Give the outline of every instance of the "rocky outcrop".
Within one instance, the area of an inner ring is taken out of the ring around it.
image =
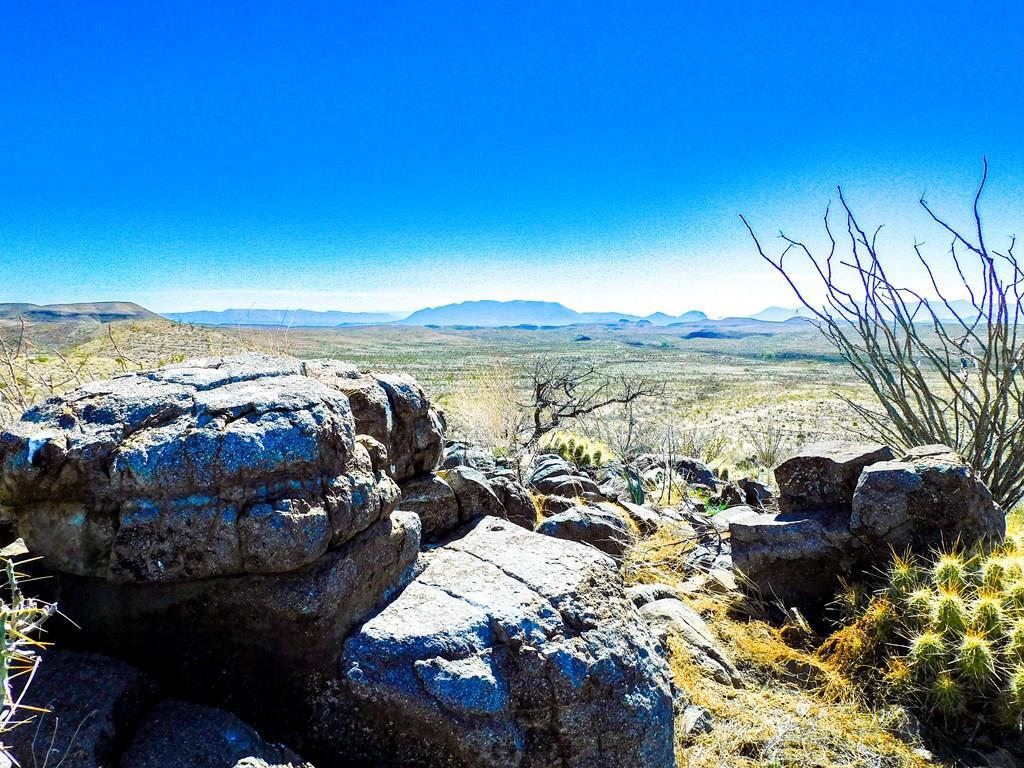
[[[268,737],[298,748],[325,768],[340,768],[373,756],[381,765],[670,766],[674,729],[667,668],[651,633],[626,597],[613,560],[595,548],[536,534],[509,521],[532,527],[536,514],[530,494],[499,461],[487,475],[463,464],[436,475],[443,425],[414,381],[404,376],[365,376],[350,366],[245,356],[201,361],[116,377],[47,401],[0,435],[0,506],[12,516],[31,553],[43,555],[50,578],[37,583],[78,626],[51,625],[57,643],[112,653],[145,669],[170,697],[228,708]],[[152,765],[297,766],[295,755],[271,746],[228,712],[168,701],[143,718],[145,707],[122,707],[118,685],[100,682],[111,695],[109,723],[129,713],[130,726],[110,726],[116,748],[106,748],[102,729],[83,744],[96,765],[142,768]],[[449,543],[420,551],[422,526]],[[402,509],[396,477],[407,495]]]
[[[681,650],[689,656],[692,661],[719,684],[735,687],[743,687],[740,674],[726,652],[715,639],[706,623],[699,614],[676,597],[665,597],[646,603],[640,609],[641,617],[653,628],[665,646],[670,636],[679,640]]]
[[[536,527],[537,532],[545,535],[589,545],[609,555],[617,560],[621,560],[634,537],[622,512],[611,503],[575,505],[571,508],[547,518]]]
[[[823,442],[810,445],[775,468],[776,481],[780,489],[779,507],[782,512],[792,512],[806,510],[849,509],[855,486],[864,467],[877,462],[894,459],[892,451],[887,446],[871,443]]]
[[[364,445],[356,442],[356,430],[347,396],[305,375],[301,363],[256,356],[201,361],[92,383],[33,409],[0,436],[0,503],[12,510],[27,547],[58,571],[128,583],[179,582],[226,576],[294,571],[313,562],[330,548],[343,544],[389,513],[399,497],[398,487],[375,463]]]
[[[227,711],[166,698],[157,703],[140,724],[132,742],[127,748],[118,764],[120,768],[169,768],[173,766],[187,766],[191,768],[313,768],[297,755],[285,747],[268,743],[251,727]]]
[[[381,766],[595,766],[672,766],[672,705],[667,668],[654,641],[625,596],[613,562],[595,549],[530,533],[506,521],[484,517],[461,538],[427,556],[425,568],[408,588],[346,643],[341,669],[364,727],[356,733],[337,734],[348,743],[360,742],[365,759]]]
[[[925,553],[938,545],[958,542],[960,546],[991,545],[1003,540],[1006,519],[986,488],[960,456],[946,446],[927,446],[912,450],[899,461],[892,461],[892,450],[881,446],[857,444],[846,446],[833,443],[807,450],[777,468],[782,512],[773,515],[746,508],[737,509],[728,521],[733,562],[764,595],[813,612],[834,594],[840,577],[860,577],[869,569],[886,564],[893,550]]]

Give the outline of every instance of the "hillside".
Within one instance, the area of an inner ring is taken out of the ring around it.
[[[31,322],[65,322],[84,321],[109,322],[124,320],[156,319],[160,316],[132,302],[95,302],[91,303],[76,303],[41,305],[22,303],[0,303],[0,319],[15,320],[22,317]]]

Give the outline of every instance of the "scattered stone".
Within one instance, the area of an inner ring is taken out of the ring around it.
[[[380,766],[433,765],[492,767],[560,764],[601,767],[667,768],[673,764],[672,700],[667,667],[652,637],[625,596],[612,560],[594,549],[528,532],[504,520],[485,518],[474,524],[464,537],[426,555],[426,567],[403,593],[346,642],[342,668],[354,703],[344,705],[338,720],[346,725],[358,720],[368,724],[354,733],[338,731],[336,737],[347,746],[360,744],[362,756]]]
[[[549,536],[590,545],[613,557],[617,560],[621,560],[633,537],[623,515],[612,505],[608,504],[601,506],[577,506],[546,519],[537,526],[536,532]]]
[[[455,493],[447,483],[435,474],[428,474],[405,481],[401,484],[402,498],[399,506],[404,510],[416,513],[420,518],[422,526],[422,539],[424,543],[437,541],[460,526],[459,508]]]
[[[50,650],[45,654],[22,704],[48,710],[26,725],[9,730],[2,737],[21,766],[67,765],[76,768],[108,768],[116,763],[117,757],[145,711],[157,695],[157,686],[148,676],[128,664],[97,654]]]
[[[813,510],[850,510],[854,489],[863,468],[876,462],[892,460],[894,456],[890,448],[873,443],[823,442],[808,446],[775,469],[775,478],[780,490],[779,503],[780,510],[785,513]]]
[[[454,442],[446,447],[443,460],[440,469],[452,469],[458,466],[468,466],[479,471],[488,476],[497,470],[495,458],[492,452],[482,447],[460,442]]]
[[[119,768],[167,768],[171,766],[186,766],[193,768],[312,768],[286,747],[266,743],[255,730],[232,714],[222,710],[165,698],[155,705],[140,724],[134,739],[119,763]]]
[[[543,496],[541,502],[543,514],[550,516],[558,514],[578,506],[576,499],[558,496]]]
[[[713,719],[710,712],[702,707],[691,704],[685,707],[682,717],[682,727],[683,731],[686,736],[692,736],[710,733],[713,729]]]
[[[674,597],[657,600],[642,606],[640,612],[645,621],[657,633],[662,644],[666,645],[668,636],[679,638],[694,662],[720,684],[738,688],[743,686],[740,674],[724,650],[714,638],[705,621],[692,609],[680,600]]]

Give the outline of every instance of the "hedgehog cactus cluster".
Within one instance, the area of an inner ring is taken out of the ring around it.
[[[998,549],[984,554],[951,549],[927,558],[913,556],[895,557],[887,573],[884,588],[862,604],[856,620],[835,638],[827,650],[836,659],[874,675],[882,693],[909,704],[925,715],[938,715],[944,723],[982,722],[988,725],[1024,730],[1024,535],[1014,530]]]

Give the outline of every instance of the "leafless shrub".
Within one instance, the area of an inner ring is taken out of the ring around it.
[[[520,371],[526,385],[526,395],[519,405],[529,413],[531,428],[529,442],[533,446],[545,435],[572,421],[587,417],[615,405],[631,405],[644,398],[658,396],[664,392],[663,385],[651,378],[631,372],[612,374],[602,370],[594,363],[577,358],[569,358],[551,355],[533,358],[522,366]]]
[[[756,466],[771,469],[781,463],[789,447],[789,441],[782,421],[775,414],[769,414],[756,419],[744,427],[744,432],[752,447],[753,451],[752,457]]]
[[[22,317],[12,339],[6,339],[0,333],[0,423],[15,419],[42,397],[49,396],[72,386],[79,385],[92,376],[87,360],[72,362],[57,350],[41,350],[31,342],[28,325]]]
[[[459,379],[447,401],[446,416],[455,433],[474,443],[489,447],[500,453],[514,453],[529,441],[531,431],[528,412],[520,403],[520,393],[517,387],[516,373],[511,366],[505,363],[497,363],[482,372]]]
[[[723,457],[729,442],[729,438],[723,429],[718,424],[687,424],[676,429],[679,454],[685,457],[697,458],[705,463],[711,464]]]
[[[838,195],[846,230],[841,235],[850,253],[840,259],[829,208],[823,220],[831,247],[827,256],[815,256],[806,244],[780,233],[785,246],[777,258],[768,257],[750,225],[743,219],[761,256],[780,273],[813,316],[820,330],[876,397],[878,409],[845,399],[878,438],[898,448],[940,442],[956,448],[984,479],[999,502],[1008,509],[1024,499],[1024,393],[1021,382],[1022,344],[1018,334],[1024,274],[1014,253],[1014,238],[1003,251],[993,250],[986,241],[979,205],[988,174],[987,162],[973,202],[973,230],[965,235],[937,215],[922,197],[919,204],[949,238],[948,263],[931,262],[924,254],[920,241],[913,248],[937,298],[931,299],[891,281],[877,249],[878,228],[870,235],[861,227],[840,188]],[[783,262],[790,253],[806,258],[826,297],[818,306],[797,287],[796,272]],[[948,272],[967,301],[955,300],[939,281]]]

